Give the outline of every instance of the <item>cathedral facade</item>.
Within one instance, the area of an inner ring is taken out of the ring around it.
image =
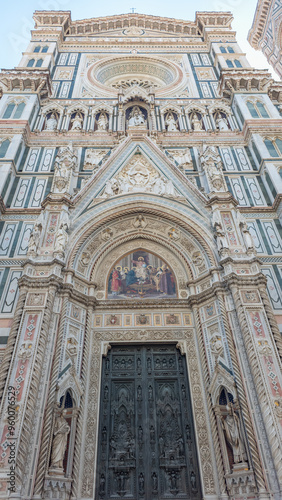
[[[136,14],[72,21],[69,11],[35,11],[33,35],[18,67],[1,71],[0,130],[1,213],[0,226],[0,344],[1,348],[0,499],[33,500],[104,500],[125,498],[135,500],[244,500],[282,499],[282,303],[281,292],[282,270],[282,120],[280,113],[282,86],[265,70],[253,70],[237,43],[230,12],[198,12],[194,22]]]

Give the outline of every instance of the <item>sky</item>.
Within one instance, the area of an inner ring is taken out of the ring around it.
[[[30,40],[30,32],[34,26],[32,16],[35,10],[71,10],[72,20],[128,13],[134,8],[137,13],[195,21],[195,3],[198,11],[231,11],[234,17],[232,27],[237,33],[237,40],[241,48],[245,52],[252,67],[259,69],[269,69],[275,80],[279,79],[273,69],[269,66],[265,57],[260,51],[256,51],[248,44],[247,35],[253,21],[257,0],[200,0],[196,2],[180,0],[111,0],[96,2],[85,0],[13,0],[5,4],[5,9],[1,8],[0,29],[0,68],[13,69],[19,62],[22,54]]]

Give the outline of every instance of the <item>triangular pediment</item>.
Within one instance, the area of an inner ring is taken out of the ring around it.
[[[141,200],[149,199],[156,203],[160,200],[168,200],[172,203],[180,203],[202,216],[208,217],[208,212],[206,207],[207,199],[185,176],[165,154],[156,145],[152,140],[145,136],[138,140],[130,136],[114,149],[96,172],[73,198],[76,216],[80,217],[81,214],[87,212],[95,207],[102,206],[107,202],[123,203],[130,200]]]

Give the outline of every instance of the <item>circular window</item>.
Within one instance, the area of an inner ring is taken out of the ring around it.
[[[98,88],[105,93],[115,94],[120,87],[126,89],[136,85],[147,89],[153,87],[157,93],[166,87],[166,91],[173,87],[183,80],[183,74],[181,68],[173,63],[149,57],[138,56],[134,56],[120,57],[112,58],[96,62],[89,67],[87,71],[87,83],[98,90]]]

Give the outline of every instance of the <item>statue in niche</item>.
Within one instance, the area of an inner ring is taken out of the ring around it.
[[[97,122],[97,130],[99,131],[103,131],[103,132],[107,131],[108,125],[108,119],[106,113],[102,112],[99,117],[98,121]]]
[[[67,444],[68,435],[70,431],[70,427],[64,417],[65,411],[64,409],[58,416],[55,423],[54,434],[52,446],[51,461],[51,468],[59,469],[63,470],[63,462]]]
[[[232,406],[231,408],[227,407],[228,411],[228,416],[224,419],[222,416],[222,424],[225,434],[227,441],[230,445],[232,449],[234,458],[234,463],[236,464],[242,462],[247,462],[247,457],[246,452],[240,428],[240,421]]]
[[[28,255],[31,255],[36,256],[37,254],[39,243],[42,227],[40,227],[36,222],[30,236],[28,246]]]
[[[83,123],[83,119],[81,113],[76,113],[73,119],[72,120],[72,124],[71,131],[80,130],[82,129]]]
[[[227,188],[224,177],[222,163],[221,159],[215,147],[213,146],[204,146],[203,152],[200,157],[201,163],[206,175],[209,187],[211,192],[226,192]]]
[[[199,119],[197,113],[193,113],[192,117],[191,118],[191,123],[194,131],[202,131],[203,129],[202,120]]]
[[[243,238],[247,251],[250,250],[255,251],[254,243],[251,235],[247,226],[247,224],[245,221],[240,225]]]
[[[54,192],[61,193],[65,193],[68,189],[71,173],[75,168],[77,161],[77,156],[73,149],[71,141],[68,146],[64,146],[60,148],[58,153],[55,159],[54,176],[52,190]]]
[[[175,120],[172,112],[169,112],[166,118],[165,124],[167,127],[167,131],[178,131],[178,129],[177,124]]]
[[[45,130],[52,131],[56,130],[57,128],[58,121],[56,117],[55,113],[52,113],[50,117],[46,119],[46,126]]]
[[[215,235],[217,243],[217,248],[219,252],[220,253],[221,253],[229,249],[229,247],[225,233],[220,226],[216,226],[216,233]]]
[[[134,106],[129,116],[128,122],[128,126],[138,126],[145,125],[146,123],[145,117],[141,110],[138,106]]]
[[[216,127],[221,131],[229,131],[229,127],[227,119],[224,115],[220,113],[217,117],[216,120]]]
[[[68,236],[67,231],[68,227],[66,223],[62,223],[59,228],[56,234],[55,243],[54,253],[58,254],[59,256],[64,257],[65,253],[65,249],[68,242]]]

